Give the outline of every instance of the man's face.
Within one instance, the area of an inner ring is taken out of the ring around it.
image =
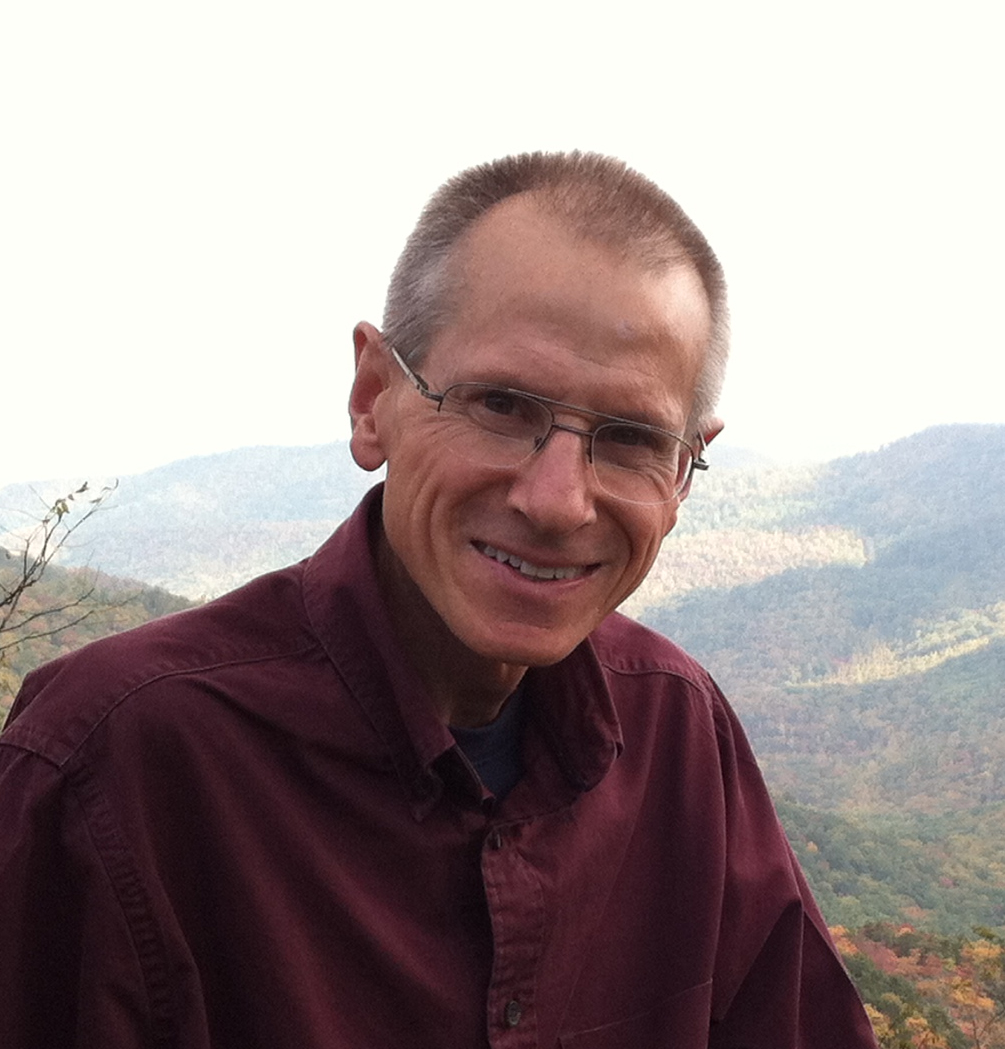
[[[544,448],[516,467],[503,469],[475,464],[464,457],[465,421],[437,411],[434,403],[418,395],[382,347],[368,346],[375,368],[389,362],[373,406],[371,428],[354,432],[353,449],[363,466],[387,459],[383,522],[395,569],[383,579],[388,598],[422,636],[425,614],[430,643],[445,626],[464,646],[488,660],[523,666],[552,664],[564,657],[641,583],[676,518],[679,504],[639,505],[616,500],[599,488],[588,460],[584,438],[556,430]],[[653,275],[597,246],[577,239],[523,196],[496,205],[464,238],[454,259],[464,277],[458,306],[448,327],[437,335],[418,370],[434,392],[460,381],[488,381],[683,433],[710,329],[707,300],[696,272],[686,265]],[[587,429],[595,420],[559,413],[559,421]],[[425,599],[417,609],[413,582]]]

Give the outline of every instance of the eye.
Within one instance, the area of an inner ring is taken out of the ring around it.
[[[496,416],[507,417],[527,414],[526,403],[528,399],[513,391],[497,387],[474,383],[461,383],[450,387],[446,392],[445,405],[478,416]]]
[[[500,432],[536,433],[542,425],[542,417],[548,413],[540,404],[528,396],[503,388],[477,385],[473,390],[468,410],[470,415],[482,425]]]
[[[621,423],[602,425],[595,433],[593,450],[596,462],[626,470],[649,473],[653,471],[660,476],[673,475],[679,477],[682,470],[686,470],[689,459],[685,445],[672,436],[650,427]]]
[[[462,413],[471,421],[485,431],[519,440],[532,439],[540,434],[542,427],[546,431],[550,421],[550,412],[531,397],[505,388],[475,383],[462,383],[449,388],[443,403],[444,408]]]
[[[520,413],[522,404],[526,399],[505,390],[497,388],[484,388],[479,399],[478,407],[487,412],[504,416],[509,416]],[[527,413],[525,408],[523,414]]]
[[[620,423],[601,426],[596,433],[596,441],[627,449],[634,449],[661,454],[665,451],[666,442],[662,434],[646,427]]]

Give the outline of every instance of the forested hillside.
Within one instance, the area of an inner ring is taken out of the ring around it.
[[[876,451],[817,466],[785,468],[745,463],[729,449],[696,484],[646,586],[626,608],[679,642],[711,669],[743,716],[771,783],[800,803],[865,812],[937,812],[1005,802],[1005,740],[1002,689],[1005,635],[1005,427],[959,426],[932,429]],[[349,511],[374,478],[353,466],[343,443],[311,448],[255,448],[179,462],[121,481],[113,499],[76,539],[63,564],[83,563],[193,597],[208,596],[311,552]],[[0,525],[18,526],[14,512],[50,496],[15,487],[0,491]]]
[[[115,497],[68,549],[62,563],[67,566],[97,564],[108,574],[139,580],[196,599],[216,596],[265,571],[299,560],[314,550],[348,514],[376,479],[353,464],[345,441],[304,448],[256,447],[178,461],[142,474],[120,478]],[[22,528],[25,510],[46,504],[81,479],[57,480],[11,486],[0,490],[0,530]]]
[[[149,620],[191,606],[189,600],[137,582],[115,578],[89,569],[67,569],[51,565],[42,579],[25,593],[15,622],[28,624],[23,631],[0,632],[0,727],[25,674],[32,668],[101,637],[137,626]],[[0,556],[0,585],[9,580],[17,570],[16,560]]]
[[[780,497],[739,508],[720,491],[721,514],[774,520],[773,543],[806,534],[808,551],[815,549],[822,527],[849,539],[846,553],[836,544],[831,563],[803,564],[731,587],[697,583],[681,593],[662,589],[641,617],[682,644],[710,668],[740,710],[773,786],[806,803],[868,811],[935,812],[1005,802],[1005,427],[957,427],[925,432],[878,452],[839,461],[803,478]],[[719,532],[694,521],[711,510],[707,503],[686,527],[714,561]],[[673,561],[673,539],[660,557]],[[728,474],[718,482],[726,490],[733,480]],[[853,536],[862,554],[854,557]]]
[[[723,454],[696,485],[646,584],[623,609],[672,637],[709,668],[741,715],[771,787],[787,832],[877,1020],[886,1047],[1005,1047],[1005,691],[1005,427],[959,426],[932,429],[873,452],[817,466],[776,467]],[[344,445],[308,449],[255,449],[186,461],[121,481],[111,506],[97,515],[68,563],[87,563],[194,597],[213,595],[262,571],[302,558],[320,543],[375,479],[351,466]],[[181,600],[104,579],[106,611],[80,630],[24,648],[1,672],[9,687],[32,664],[98,633],[179,607]],[[27,488],[0,490],[0,530],[18,525],[3,509],[29,505]],[[52,587],[68,586],[73,572],[51,574]]]
[[[829,921],[843,928],[838,941],[873,1011],[884,1046],[1005,1046],[1005,808],[1005,427],[944,427],[914,436],[882,450],[809,469],[721,472],[688,507],[677,534],[665,545],[651,588],[636,599],[634,612],[695,654],[716,676],[741,714],[775,795],[783,823]]]

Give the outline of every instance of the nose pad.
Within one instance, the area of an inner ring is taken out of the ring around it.
[[[586,458],[589,463],[593,464],[593,432],[553,421],[548,430],[543,436],[535,437],[533,441],[533,450],[531,454],[535,454],[545,448],[556,430],[573,434],[586,439]]]

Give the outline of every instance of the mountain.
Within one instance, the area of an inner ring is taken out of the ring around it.
[[[1005,800],[1000,710],[1005,613],[1005,426],[947,426],[925,431],[881,449],[815,466],[783,467],[746,460],[742,451],[712,447],[713,470],[700,476],[646,583],[624,608],[677,640],[710,668],[740,711],[773,781],[804,803],[911,806],[919,811],[950,802],[963,805]],[[122,479],[111,501],[76,537],[63,565],[94,567],[196,599],[216,595],[263,571],[300,559],[318,546],[376,479],[354,466],[344,442],[308,448],[254,448],[190,459]],[[12,510],[42,505],[71,487],[67,482],[0,489],[0,529],[24,522]],[[953,790],[921,789],[930,769],[948,773],[952,762]]]
[[[253,447],[181,460],[145,472],[116,479],[89,478],[93,490],[103,483],[118,483],[114,496],[71,545],[60,562],[69,568],[95,564],[108,574],[135,579],[196,600],[217,596],[257,575],[308,556],[352,510],[361,497],[382,475],[362,472],[351,459],[347,441],[308,447]],[[0,545],[5,530],[20,530],[58,497],[78,486],[85,478],[67,478],[11,485],[0,489]],[[726,446],[717,462],[717,469],[759,469],[768,464],[762,455]]]
[[[702,543],[713,572],[721,541],[742,532],[750,549],[770,551],[804,537],[803,562],[731,585],[693,571],[672,591],[673,576],[657,569],[658,591],[647,593],[640,617],[693,652],[715,675],[742,715],[770,781],[803,803],[862,810],[932,812],[1005,802],[1005,427],[942,427],[905,439],[886,448],[779,478],[723,476],[714,502],[705,503],[682,530],[684,545]],[[743,561],[751,577],[769,561],[763,553]],[[819,547],[827,534],[834,538],[833,558],[826,563]],[[673,536],[660,557],[673,561]]]
[[[253,447],[220,454],[185,459],[139,474],[120,478],[113,498],[76,539],[60,562],[67,567],[94,564],[110,575],[136,579],[194,599],[217,596],[261,573],[301,559],[311,553],[350,512],[375,479],[352,463],[346,441],[311,447]],[[50,503],[84,479],[75,479],[8,486],[0,491],[0,531],[23,527],[25,510]]]
[[[918,921],[947,934],[968,932],[971,925],[1005,926],[1005,686],[1005,426],[954,426],[931,429],[872,452],[811,466],[778,466],[713,445],[713,469],[700,476],[644,587],[624,608],[678,641],[709,668],[741,715],[779,806],[783,821],[828,919],[851,926],[870,921]],[[252,448],[180,461],[121,481],[109,505],[86,524],[63,565],[90,565],[192,597],[209,596],[310,553],[350,511],[375,478],[355,468],[343,443],[308,448]],[[98,634],[180,606],[173,597],[101,577],[107,616],[18,654],[16,672]],[[76,479],[0,489],[0,530],[23,527],[26,515],[79,484]],[[48,581],[63,589],[85,570],[71,567]]]
[[[742,452],[725,448],[696,484],[645,585],[624,608],[678,641],[710,668],[742,715],[772,783],[803,804],[923,812],[1005,802],[1005,696],[1005,426],[939,426],[872,452],[813,466],[783,467],[745,460]],[[109,504],[77,535],[64,566],[86,565],[193,598],[211,597],[257,574],[307,556],[351,510],[374,477],[355,468],[344,442],[308,448],[252,448],[180,461],[121,481]],[[41,505],[70,486],[55,482],[30,489],[16,485],[0,491],[0,509]],[[0,527],[21,521],[9,512]]]

